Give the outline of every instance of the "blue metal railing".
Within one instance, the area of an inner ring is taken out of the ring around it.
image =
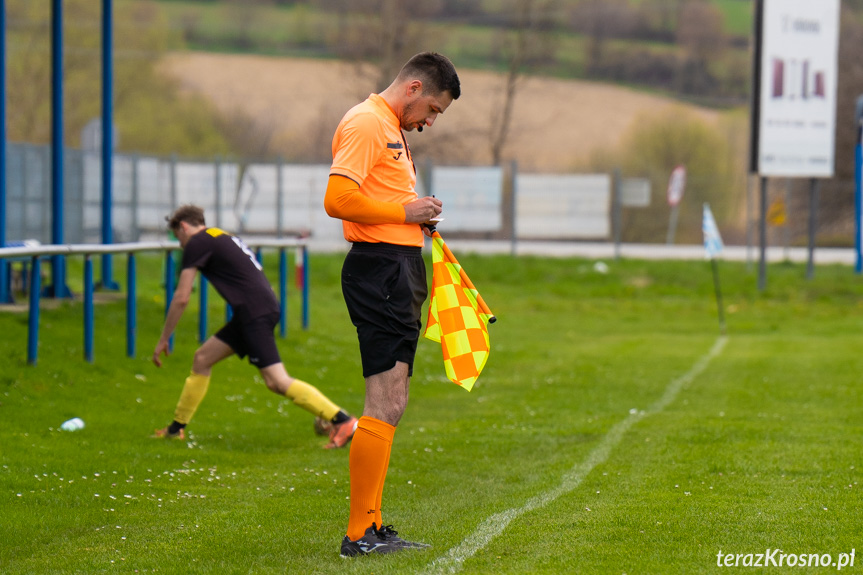
[[[93,301],[94,289],[92,255],[127,253],[126,329],[126,344],[127,356],[134,357],[136,353],[137,335],[137,275],[136,252],[164,252],[166,259],[164,284],[166,292],[165,314],[170,305],[174,290],[174,252],[180,249],[178,242],[144,242],[106,245],[100,244],[30,246],[26,247],[0,248],[0,265],[6,265],[6,259],[30,257],[29,302],[27,362],[35,366],[38,356],[39,329],[41,290],[41,259],[51,256],[53,262],[74,255],[84,256],[83,323],[85,361],[94,362],[95,340],[94,309]],[[278,239],[243,239],[247,245],[258,249],[258,255],[262,248],[278,249],[279,255],[279,296],[281,308],[280,332],[281,338],[286,336],[287,282],[286,249],[298,249],[304,263],[304,271],[301,284],[302,310],[302,329],[308,329],[309,321],[308,250],[305,239],[297,238]],[[208,282],[201,275],[199,321],[199,338],[202,342],[206,338]],[[230,306],[226,306],[226,316],[230,318]]]

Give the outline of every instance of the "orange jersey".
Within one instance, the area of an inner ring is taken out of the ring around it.
[[[368,99],[349,110],[339,124],[332,142],[333,161],[330,174],[349,178],[359,186],[359,193],[372,200],[402,206],[417,199],[416,187],[416,171],[397,116],[383,98],[373,93]],[[344,238],[350,242],[385,243],[413,246],[423,246],[424,238],[420,224],[403,223],[404,214],[401,223],[392,223],[392,217],[383,217],[381,221],[391,223],[359,223],[343,219]],[[367,213],[357,219],[370,220]]]

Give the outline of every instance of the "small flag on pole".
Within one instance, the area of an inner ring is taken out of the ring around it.
[[[703,229],[706,258],[710,260],[713,273],[715,293],[717,305],[720,333],[724,335],[726,331],[723,308],[719,272],[716,257],[722,253],[723,245],[717,225],[708,204],[704,202],[703,209]]]
[[[719,231],[708,203],[703,204],[703,224],[704,244],[706,252],[706,259],[713,259],[721,254],[723,247],[722,240]]]
[[[431,296],[425,337],[441,343],[446,374],[449,379],[467,390],[471,390],[487,361],[490,351],[490,345],[487,324],[496,320],[465,272],[445,243],[439,233],[435,231],[432,235],[433,276]]]

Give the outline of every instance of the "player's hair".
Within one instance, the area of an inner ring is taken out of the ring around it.
[[[203,208],[191,204],[187,204],[181,206],[170,215],[165,218],[168,223],[168,228],[175,232],[180,226],[180,222],[185,222],[191,225],[206,225],[205,221]]]
[[[422,81],[425,89],[431,94],[436,95],[447,90],[454,100],[459,98],[461,92],[460,87],[460,81],[454,66],[448,58],[438,53],[432,52],[422,52],[412,57],[402,68],[397,77],[400,80],[412,79],[416,78]]]

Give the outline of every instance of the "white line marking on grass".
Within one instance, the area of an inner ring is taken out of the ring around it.
[[[675,398],[684,385],[688,384],[704,371],[711,360],[719,355],[727,342],[727,337],[723,336],[718,339],[708,353],[700,358],[687,373],[669,383],[662,396],[647,411],[632,411],[628,417],[613,426],[594,450],[582,462],[578,463],[562,477],[562,481],[557,487],[533,497],[520,507],[508,509],[490,516],[480,524],[474,533],[470,535],[459,545],[452,548],[441,557],[431,562],[425,572],[430,573],[458,573],[464,562],[489,544],[493,539],[504,531],[513,520],[528,512],[541,508],[577,488],[588,474],[598,465],[604,462],[629,429],[644,417],[662,412]]]

